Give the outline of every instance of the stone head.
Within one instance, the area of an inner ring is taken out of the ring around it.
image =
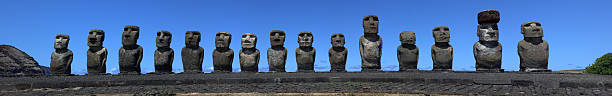
[[[94,30],[90,30],[88,36],[88,40],[87,38],[88,42],[88,46],[93,47],[100,47],[104,44],[103,43],[105,36],[105,32],[102,30],[96,29],[92,29]]]
[[[225,48],[229,47],[229,46],[231,42],[231,36],[232,36],[230,33],[226,32],[218,32],[215,37],[215,46],[218,48]]]
[[[284,45],[285,37],[285,32],[280,30],[272,30],[272,32],[270,32],[270,38],[271,46],[282,46]]]
[[[500,15],[499,11],[495,10],[484,10],[486,11],[479,12],[478,15],[478,22],[479,24],[490,23],[498,23],[500,20]]]
[[[169,47],[172,39],[172,34],[170,32],[163,30],[157,32],[156,42],[156,46],[159,47]]]
[[[368,15],[363,18],[363,23],[362,25],[364,29],[364,33],[367,34],[377,34],[378,32],[378,28],[379,20],[377,16],[375,15]]]
[[[185,36],[185,44],[188,46],[199,46],[199,43],[201,39],[201,35],[199,31],[186,31]]]
[[[66,49],[68,47],[69,41],[70,39],[68,35],[60,34],[55,37],[54,46],[55,49]]]
[[[242,48],[255,48],[257,42],[257,38],[255,34],[251,33],[246,33],[242,34],[241,40],[241,44]]]
[[[432,31],[433,31],[433,35],[435,39],[435,42],[449,42],[450,36],[450,32],[448,27],[446,26],[437,26],[439,27],[435,27]]]
[[[414,32],[410,31],[404,31],[400,33],[400,40],[402,44],[415,44],[416,42],[416,37]]]
[[[499,39],[499,33],[498,28],[496,24],[480,24],[482,25],[478,25],[477,36],[479,37],[479,41],[498,41]]]
[[[305,31],[304,32],[300,32],[298,35],[298,42],[300,47],[308,47],[312,46],[313,40],[313,36],[311,32]]]
[[[345,38],[343,34],[341,33],[336,33],[332,35],[331,38],[331,43],[333,47],[343,47],[345,43]]]
[[[541,26],[541,23],[537,22],[527,22],[521,25],[521,34],[525,35],[523,36],[526,37],[543,37],[543,30]]]
[[[129,46],[136,45],[136,43],[139,37],[139,27],[137,26],[129,25],[124,27],[124,31],[122,35],[122,44],[125,46]]]

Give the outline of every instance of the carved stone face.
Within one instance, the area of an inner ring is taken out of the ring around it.
[[[218,32],[215,37],[215,46],[219,48],[225,48],[229,47],[229,46],[231,42],[231,34],[230,34],[226,32]]]
[[[244,33],[242,36],[241,40],[241,44],[242,48],[255,48],[257,42],[257,38],[255,34],[249,33]]]
[[[280,30],[272,30],[272,32],[270,32],[270,38],[271,46],[282,46],[284,45],[285,37],[285,32],[284,32]]]
[[[300,47],[308,47],[312,46],[313,38],[313,36],[311,32],[300,32],[298,35],[298,42]]]
[[[376,34],[378,33],[378,28],[379,20],[377,16],[375,15],[367,15],[369,16],[365,16],[363,20],[363,24],[362,24],[364,29],[364,33],[367,34],[369,33]]]
[[[523,36],[526,37],[543,37],[543,30],[540,23],[538,22],[528,22],[521,25],[521,34],[525,35]]]
[[[164,30],[160,31],[157,32],[156,42],[156,46],[159,47],[169,47],[171,42],[172,36],[173,35],[169,32]]]
[[[70,39],[68,35],[67,35],[59,34],[61,35],[57,35],[54,42],[54,48],[57,49],[66,49],[68,45]]]
[[[411,31],[404,31],[400,33],[400,40],[402,44],[415,44],[416,40],[415,33]]]
[[[332,35],[331,38],[331,43],[333,47],[343,47],[345,43],[345,39],[343,34],[341,33],[336,33]]]
[[[105,32],[103,30],[99,30],[95,29],[94,30],[90,30],[88,37],[88,46],[93,47],[100,47],[104,44],[103,43],[105,36]]]
[[[450,36],[449,28],[446,26],[438,26],[440,27],[436,27],[433,29],[433,33],[435,40],[435,42],[449,42]]]
[[[478,36],[480,41],[498,41],[499,39],[499,32],[496,24],[484,24],[482,25],[478,25],[477,36]]]
[[[201,39],[201,36],[199,31],[187,31],[185,34],[185,44],[189,46],[199,46],[199,43]]]
[[[136,26],[131,26],[129,25],[124,28],[124,31],[122,35],[122,44],[125,46],[129,46],[136,45],[137,40],[139,37],[139,28]]]

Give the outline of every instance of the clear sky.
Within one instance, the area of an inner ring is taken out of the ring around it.
[[[524,38],[520,32],[520,24],[532,21],[541,22],[544,32],[544,40],[549,42],[550,48],[549,69],[556,70],[575,69],[584,68],[592,63],[597,57],[612,51],[612,33],[609,29],[612,21],[612,1],[608,0],[553,1],[545,0],[402,0],[395,1],[351,0],[307,0],[303,1],[291,0],[221,0],[217,1],[207,0],[109,0],[102,1],[80,0],[13,0],[0,2],[0,44],[13,45],[32,56],[40,65],[49,66],[50,56],[53,51],[53,42],[56,34],[66,34],[71,36],[69,47],[74,53],[72,68],[72,74],[86,74],[86,64],[87,37],[89,29],[103,29],[106,33],[104,45],[108,50],[107,73],[118,73],[118,49],[122,46],[120,37],[125,25],[136,25],[140,27],[140,38],[137,43],[144,48],[144,55],[141,66],[144,73],[154,71],[153,60],[156,32],[160,30],[167,30],[173,34],[172,47],[175,51],[175,59],[173,65],[174,72],[183,72],[180,51],[185,45],[184,40],[185,31],[194,30],[202,32],[202,40],[200,44],[204,49],[204,72],[212,72],[212,52],[214,48],[214,35],[218,32],[228,32],[233,35],[230,47],[235,51],[233,66],[235,72],[239,71],[238,51],[240,50],[240,35],[244,33],[255,33],[258,37],[257,49],[261,51],[260,72],[268,72],[266,51],[270,46],[268,33],[272,30],[284,30],[287,36],[285,46],[288,50],[287,71],[293,72],[297,69],[295,61],[295,50],[298,46],[296,37],[300,31],[309,31],[314,33],[314,46],[317,51],[315,71],[328,71],[329,67],[327,52],[331,48],[330,37],[333,33],[345,33],[348,55],[347,70],[358,71],[361,63],[357,39],[363,34],[362,18],[367,15],[377,15],[380,21],[379,32],[383,39],[382,66],[385,71],[398,71],[398,62],[396,56],[396,48],[400,45],[399,33],[403,31],[415,31],[417,40],[416,44],[420,49],[418,68],[422,70],[432,70],[432,63],[430,49],[434,42],[431,30],[437,26],[449,26],[451,35],[450,43],[454,48],[453,70],[475,70],[475,61],[473,55],[472,46],[478,39],[476,35],[477,13],[484,10],[500,10],[502,20],[498,23],[500,35],[499,41],[503,46],[502,69],[519,71],[519,57],[517,53],[517,43]]]

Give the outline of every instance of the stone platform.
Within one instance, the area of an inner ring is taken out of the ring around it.
[[[356,72],[334,73],[319,72],[315,73],[217,73],[195,74],[169,74],[121,75],[97,75],[75,76],[47,76],[25,77],[0,77],[0,95],[56,95],[60,94],[69,95],[114,94],[165,94],[188,93],[243,93],[247,92],[270,93],[389,93],[412,94],[448,94],[471,95],[612,95],[612,75],[583,74],[579,73],[534,73],[512,72],[495,73],[465,72],[458,71],[449,72],[416,71],[418,72]]]

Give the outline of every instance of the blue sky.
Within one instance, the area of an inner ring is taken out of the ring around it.
[[[309,31],[314,33],[314,46],[317,51],[315,71],[329,71],[327,51],[331,48],[330,36],[335,33],[344,33],[349,54],[347,65],[349,71],[360,71],[360,62],[358,40],[363,33],[361,19],[367,15],[378,15],[380,22],[379,35],[383,36],[382,68],[387,71],[397,70],[396,48],[399,44],[399,33],[403,31],[415,31],[417,40],[416,44],[420,49],[419,63],[418,68],[422,70],[431,70],[432,64],[430,49],[434,42],[431,30],[437,26],[449,26],[451,35],[451,44],[454,48],[454,70],[475,70],[472,46],[478,39],[476,35],[477,13],[484,10],[500,10],[501,20],[499,24],[500,40],[503,50],[502,68],[508,70],[519,70],[519,58],[517,52],[517,43],[524,37],[520,33],[520,24],[532,21],[541,22],[544,32],[544,40],[548,41],[550,46],[549,69],[560,70],[584,68],[592,63],[597,57],[612,51],[610,24],[612,16],[612,1],[605,0],[558,1],[536,0],[411,0],[386,1],[358,0],[307,0],[303,1],[283,0],[224,0],[216,1],[194,0],[145,0],[139,1],[127,0],[94,1],[84,0],[16,0],[0,2],[0,44],[13,45],[31,55],[40,65],[49,66],[50,56],[53,51],[53,41],[56,34],[67,34],[71,37],[69,48],[75,53],[72,68],[72,74],[86,74],[87,32],[91,29],[103,29],[106,33],[104,45],[108,50],[107,73],[118,73],[118,50],[121,46],[121,33],[124,25],[137,25],[141,29],[139,43],[144,49],[144,55],[141,66],[144,73],[153,72],[153,53],[156,48],[155,44],[156,32],[160,30],[167,30],[173,34],[172,47],[175,51],[175,59],[173,65],[174,72],[182,72],[182,67],[180,50],[184,45],[184,32],[190,30],[200,31],[203,35],[200,44],[204,49],[204,72],[210,72],[212,68],[212,52],[214,48],[214,34],[218,32],[229,32],[234,36],[230,47],[235,51],[234,72],[239,70],[238,50],[240,50],[240,35],[244,33],[254,33],[259,37],[257,48],[262,51],[259,66],[261,72],[267,72],[268,68],[265,50],[270,47],[268,34],[272,30],[284,30],[287,34],[285,46],[288,50],[287,71],[293,72],[297,69],[295,61],[295,50],[298,46],[297,41],[297,34],[302,31]]]

